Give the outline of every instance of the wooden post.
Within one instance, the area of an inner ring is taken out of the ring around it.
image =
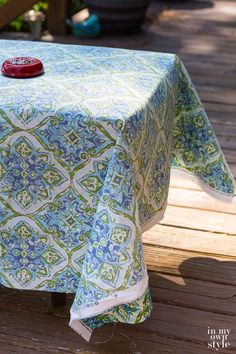
[[[48,19],[48,26],[49,32],[53,35],[66,35],[69,31],[69,29],[65,22],[66,18],[69,18],[71,14],[72,0],[49,0]]]

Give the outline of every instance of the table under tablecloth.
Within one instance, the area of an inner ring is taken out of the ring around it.
[[[162,218],[166,207],[171,167],[179,168],[197,177],[205,189],[222,197],[231,197],[233,193],[233,179],[210,123],[183,63],[173,54],[95,47],[0,40],[0,62],[10,57],[31,56],[43,60],[46,74],[36,78],[24,80],[10,79],[0,75],[0,283],[7,287],[72,293],[76,293],[71,312],[70,326],[89,340],[91,330],[106,323],[115,322],[138,323],[149,317],[152,308],[146,267],[143,256],[142,233]]]

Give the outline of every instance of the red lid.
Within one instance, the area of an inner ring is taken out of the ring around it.
[[[7,59],[2,65],[1,72],[6,76],[14,78],[29,78],[34,77],[40,75],[44,73],[44,70],[43,65],[41,61],[37,59],[29,57],[17,57],[15,58]]]

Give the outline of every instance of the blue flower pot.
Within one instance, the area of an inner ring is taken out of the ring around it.
[[[67,24],[71,27],[73,35],[79,38],[93,38],[99,36],[101,29],[100,21],[97,15],[95,14],[91,14],[88,19],[82,22],[72,23],[74,22],[68,21],[67,20]]]

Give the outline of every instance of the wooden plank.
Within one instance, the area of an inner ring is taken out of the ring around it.
[[[227,161],[230,165],[236,165],[236,152],[233,150],[227,149],[223,149],[223,152],[225,157]]]
[[[222,127],[223,130],[225,126],[226,127],[227,127],[231,126],[235,128],[236,124],[236,119],[234,113],[230,112],[223,112],[219,111],[219,112],[210,111],[210,112],[208,111],[209,118],[211,123],[213,126],[217,125]],[[206,105],[212,103],[205,102],[204,105],[207,111],[207,109]],[[236,111],[236,107],[235,105],[235,109]]]
[[[227,49],[227,52],[235,51],[235,44],[231,36],[226,36],[223,42],[219,44],[219,40],[218,36],[210,35],[206,32],[196,35],[191,33],[190,28],[191,30],[191,25],[189,24],[188,31],[183,31],[180,37],[179,32],[176,32],[176,27],[181,28],[178,25],[178,21],[171,20],[167,25],[163,26],[159,26],[159,29],[155,26],[157,37],[158,35],[163,39],[160,42],[161,45],[172,45],[176,48],[180,42],[175,39],[181,39],[182,46],[179,48],[188,53],[188,44],[194,49],[195,45],[197,49],[203,48],[202,52],[206,55],[216,53],[220,54],[223,48]],[[161,37],[165,34],[165,38]],[[152,38],[154,42],[156,38]],[[182,23],[179,24],[182,26]]]
[[[0,335],[1,348],[7,348],[7,353],[12,352],[16,349],[25,353],[73,353],[77,352],[90,354],[109,354],[122,352],[129,354],[136,352],[158,354],[168,353],[193,354],[200,353],[205,354],[206,345],[208,338],[205,326],[207,321],[209,321],[208,325],[214,324],[214,328],[228,321],[233,331],[232,316],[227,316],[223,314],[215,314],[208,311],[200,311],[169,304],[164,304],[159,301],[154,304],[154,309],[151,318],[140,324],[135,326],[125,325],[107,326],[95,332],[89,345],[67,326],[67,321],[61,318],[40,314],[21,311],[16,307],[14,312],[14,303],[11,304],[12,310],[6,309],[9,302],[3,303],[3,309],[1,312],[1,320]],[[36,307],[41,298],[31,291]],[[232,347],[236,339],[231,338]],[[204,322],[199,322],[202,316]],[[165,317],[165,311],[169,312]]]
[[[185,51],[197,54],[200,53],[207,53],[207,51],[210,55],[212,51],[212,48],[214,48],[215,36],[213,36],[215,28],[209,26],[202,21],[202,22],[198,19],[196,20],[200,22],[194,24],[194,20],[191,24],[191,35],[195,34],[195,41],[199,36],[201,39],[205,32],[208,38],[212,37],[212,43],[205,41],[199,41],[199,45],[196,45],[196,48],[194,48],[194,45],[190,43],[189,45],[184,47],[184,51]],[[219,37],[223,41],[225,39],[230,47],[231,41],[227,39],[229,39],[229,34],[230,34],[235,37],[236,30],[235,30],[231,28],[227,28],[225,25],[219,33]],[[178,30],[179,35],[180,35],[184,37],[187,31],[190,30],[189,24],[184,21],[183,20],[184,24],[179,25],[175,22],[175,30]],[[174,30],[174,26],[170,26],[169,28],[171,32],[172,31]],[[224,47],[224,44],[222,44],[222,47]]]
[[[219,283],[223,284],[236,285],[236,264],[235,257],[230,257],[215,255],[214,256],[210,255],[202,254],[198,252],[192,252],[156,246],[144,245],[144,249],[145,259],[149,270],[153,270],[164,274],[168,274],[207,281]]]
[[[64,330],[63,335],[61,329],[56,336],[54,331],[58,330],[58,322],[48,316],[30,319],[30,314],[23,313],[20,321],[10,313],[5,311],[2,314],[2,319],[10,324],[5,328],[1,329],[0,336],[1,349],[5,350],[0,352],[4,354],[15,353],[23,353],[30,354],[37,353],[58,354],[63,353],[68,354],[72,353],[93,354],[119,354],[122,352],[126,354],[142,353],[145,354],[163,354],[167,353],[180,354],[207,354],[206,335],[204,339],[200,341],[193,338],[198,336],[193,334],[197,329],[200,334],[204,331],[204,327],[200,330],[195,326],[188,325],[188,338],[184,339],[180,333],[180,329],[185,318],[185,312],[179,319],[178,332],[170,335],[165,336],[166,328],[166,321],[160,320],[159,318],[154,320],[150,319],[139,325],[134,326],[126,325],[118,325],[114,327],[114,332],[108,333],[107,326],[96,331],[92,339],[92,344],[87,344],[76,334],[62,323],[59,324]],[[175,307],[159,305],[154,304],[154,310],[158,315],[163,317],[163,313],[166,309],[175,315],[174,311]],[[170,329],[173,329],[173,324],[170,320]],[[214,321],[215,327],[219,323]],[[221,354],[230,352],[222,351]],[[220,317],[217,317],[218,322]],[[18,323],[18,328],[15,327]]]
[[[235,104],[235,100],[236,94],[235,90],[231,89],[224,89],[224,93],[222,96],[222,90],[221,88],[216,86],[214,87],[210,86],[198,85],[197,88],[198,88],[198,92],[201,98],[204,98],[204,100],[212,102],[221,102],[225,104]],[[225,75],[224,71],[223,73],[222,71],[221,76]],[[204,71],[207,72],[207,66]],[[231,71],[230,73],[231,77],[233,74]]]
[[[172,169],[171,170],[170,183],[170,187],[182,188],[186,189],[197,190],[201,190],[202,192],[202,188],[198,182],[197,178],[192,176],[193,175],[186,174],[182,174],[176,173],[176,169],[174,168]]]
[[[213,114],[211,114],[210,119],[211,121],[214,117],[215,116],[219,118],[219,119],[217,122],[225,124],[234,124],[236,123],[236,119],[235,114],[236,104],[227,104],[227,105],[222,102],[216,103],[205,101],[204,103],[204,107],[205,105],[207,111],[212,112],[214,112],[214,116]]]
[[[66,18],[70,18],[71,12],[72,1],[70,0],[49,0],[48,19],[48,26],[49,32],[53,35],[66,35],[69,31],[69,29],[66,23]]]
[[[229,166],[231,170],[232,174],[234,177],[235,179],[236,177],[236,164],[231,164],[233,165],[230,164]]]
[[[213,298],[209,296],[203,296],[193,293],[192,294],[189,288],[189,292],[184,292],[176,287],[176,290],[163,289],[159,287],[155,288],[151,288],[152,300],[158,303],[167,304],[176,306],[180,306],[186,308],[223,314],[230,316],[236,316],[236,303],[223,298]],[[188,282],[186,286],[188,288]],[[224,285],[220,285],[223,287]]]
[[[179,42],[180,37],[176,37],[175,33],[171,29],[167,37],[160,27],[159,31],[153,40],[143,45],[147,50],[153,50],[170,53],[175,53],[187,63],[189,61],[189,66],[191,69],[191,61],[199,62],[200,68],[203,68],[201,64],[205,61],[212,73],[213,71],[213,66],[210,68],[209,64],[211,63],[210,59],[207,63],[207,58],[215,55],[215,58],[212,60],[212,64],[221,66],[221,70],[227,74],[233,67],[232,63],[233,62],[229,63],[229,68],[222,68],[223,64],[223,57],[221,60],[221,53],[215,51],[211,52],[211,47],[217,45],[217,41],[214,37],[210,36],[204,36],[205,38],[204,40],[202,36],[185,36],[181,37],[181,43]],[[235,45],[230,41],[226,37],[225,42],[221,47],[221,50],[227,53],[227,57],[235,54]],[[196,70],[196,74],[198,72],[197,65],[196,67],[193,62],[193,70]],[[211,45],[207,44],[207,40],[211,41]],[[140,43],[136,41],[136,46]],[[165,35],[165,38],[162,37]],[[202,57],[205,56],[205,59]],[[227,65],[227,59],[226,62]]]
[[[93,345],[92,343],[88,344],[75,332],[68,326],[68,319],[42,314],[35,314],[27,312],[19,311],[12,312],[5,309],[1,311],[1,316],[0,339],[1,347],[6,344],[14,348],[18,348],[18,353],[51,353],[55,354],[65,353],[65,354],[81,352],[90,353],[97,353],[101,354],[114,353],[118,354],[118,348],[125,352],[130,340],[119,336],[114,342],[115,346],[113,348],[111,343],[103,345],[98,343]],[[112,334],[111,328],[106,328],[106,332],[101,334],[98,330],[95,336],[94,340],[101,343],[106,342]],[[128,349],[127,353],[130,354],[133,352]],[[120,342],[119,348],[117,346],[119,340]]]
[[[235,137],[229,136],[219,135],[221,136],[217,135],[218,139],[220,145],[223,150],[236,150],[236,141]]]
[[[206,72],[202,70],[202,74],[198,73],[197,75],[193,70],[192,72],[191,66],[189,66],[191,74],[191,78],[197,88],[199,85],[213,87],[218,87],[222,89],[231,89],[233,92],[235,89],[235,84],[234,80],[233,75],[232,75],[228,77],[223,77],[219,75],[214,75],[216,76],[210,75],[209,77],[203,74]],[[181,56],[184,63],[186,63],[185,56]],[[192,61],[197,61],[197,58],[192,58]],[[208,61],[212,59],[210,57]],[[227,65],[226,63],[223,64]]]
[[[179,206],[196,209],[206,210],[219,212],[232,214],[236,214],[236,197],[233,198],[231,203],[226,203],[220,200],[217,200],[217,204],[215,198],[205,192],[201,190],[197,191],[197,190],[192,191],[184,188],[170,188],[168,196],[168,204],[174,206]],[[235,222],[235,229],[236,227],[236,220]]]
[[[169,335],[165,336],[160,333],[156,333],[155,330],[151,331],[148,331],[141,327],[141,330],[138,330],[137,333],[132,333],[130,327],[126,326],[122,332],[125,337],[133,338],[134,348],[136,344],[136,351],[132,354],[209,354],[210,352],[206,344],[206,343],[192,341],[186,340],[182,338],[178,339]],[[148,343],[148,341],[152,341],[153,345],[152,347],[144,345]],[[222,354],[228,354],[233,353],[225,350],[220,352]],[[140,346],[140,342],[142,343],[142,347]],[[181,326],[181,323],[178,324]],[[147,340],[144,338],[148,338]]]
[[[185,176],[176,174],[176,173],[175,169],[172,169],[171,174],[170,183],[170,187],[175,188],[182,188],[186,190],[189,189],[194,190],[198,190],[202,191],[202,188],[198,182],[197,179],[189,175],[187,175]],[[235,165],[232,165],[230,164],[231,171],[233,174],[235,178],[236,176],[236,174],[234,170],[234,166],[236,167],[236,163]],[[236,189],[236,180],[234,180],[234,181],[235,191]]]
[[[173,206],[169,205],[166,210],[164,219],[161,222],[161,224],[166,225],[171,225],[179,227],[183,227],[192,229],[196,229],[206,231],[218,232],[223,233],[227,233],[232,235],[236,235],[236,219],[235,215],[225,213],[210,211],[206,212],[203,210],[191,209],[177,206]]]
[[[15,18],[23,13],[29,9],[35,4],[39,1],[37,0],[24,0],[18,1],[12,0],[8,0],[8,2],[4,5],[0,7],[0,28],[2,28],[7,25],[10,21],[14,20]]]
[[[120,348],[120,344],[125,340],[129,339],[127,346],[122,353],[129,354],[183,354],[210,354],[205,344],[191,342],[180,340],[158,335],[154,332],[152,332],[152,336],[156,339],[149,344],[144,338],[137,338],[136,333],[130,333],[130,327],[125,327],[120,333],[120,341],[117,341],[113,344]],[[0,341],[2,350],[1,354],[9,354],[13,353],[18,354],[33,354],[37,353],[50,354],[48,353],[58,354],[62,353],[69,354],[75,353],[84,354],[108,354],[115,353],[120,354],[120,351],[105,351],[97,350],[97,345],[94,345],[93,350],[82,350],[78,349],[70,350],[68,345],[64,349],[63,347],[58,350],[49,348],[47,345],[43,347],[43,351],[39,351],[38,345],[35,346],[35,349],[26,349],[28,343],[28,339],[20,339],[20,346],[19,343],[19,339],[12,336],[8,336],[1,340]],[[138,337],[144,337],[147,331],[142,331]],[[139,351],[132,352],[130,348],[137,348]],[[230,354],[230,351],[220,353]],[[22,348],[22,352],[19,352],[19,348]]]
[[[187,55],[181,52],[177,54],[183,62],[187,69],[192,79],[194,84],[198,87],[202,86],[205,87],[209,87],[211,89],[224,87],[228,90],[235,91],[235,86],[233,83],[232,76],[235,72],[235,70],[231,60],[230,64],[230,58],[228,58],[228,65],[226,60],[222,59],[220,56],[214,55],[216,57],[221,59],[213,60],[212,57],[213,55],[205,56],[205,59],[204,59],[193,54]],[[214,76],[214,69],[218,70],[217,71]],[[211,86],[211,82],[216,84]],[[231,103],[235,105],[235,102]],[[232,53],[231,56],[235,54]],[[227,54],[230,56],[230,53]],[[227,86],[228,80],[229,82]]]
[[[236,316],[236,303],[235,299],[236,291],[236,287],[228,285],[209,282],[188,278],[184,278],[176,276],[159,274],[156,272],[150,272],[149,276],[150,278],[150,282],[152,299],[154,302],[173,305],[190,308],[222,314],[226,314],[232,316]]]
[[[233,137],[235,140],[236,134],[236,124],[235,125],[226,125],[215,123],[213,123],[213,127],[216,134],[219,138],[222,136],[229,137]],[[235,93],[235,98],[236,96],[236,91]],[[235,119],[235,124],[236,122],[236,120]],[[236,152],[235,155],[236,157]]]
[[[234,333],[236,326],[235,317],[220,314],[210,313],[207,311],[203,311],[192,309],[184,308],[177,306],[162,304],[161,303],[155,304],[154,302],[154,308],[151,320],[155,327],[156,333],[180,339],[203,343],[207,344],[209,340],[209,336],[207,332],[208,327],[217,329],[222,328],[227,328],[231,330],[230,343],[231,343],[230,350],[236,350],[236,337]]]
[[[236,236],[229,236],[225,234],[217,234],[210,232],[180,228],[175,227],[171,226],[166,226],[157,224],[148,231],[144,233],[142,237],[145,244],[184,250],[208,254],[229,256],[233,258],[236,254]]]

